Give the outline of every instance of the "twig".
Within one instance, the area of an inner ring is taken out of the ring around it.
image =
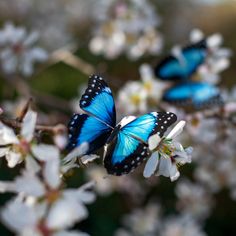
[[[52,54],[49,61],[52,64],[56,63],[60,61],[64,62],[64,63],[69,65],[79,70],[85,74],[88,75],[95,73],[95,69],[92,65],[87,62],[84,61],[69,51],[64,49],[60,49],[52,53]]]
[[[227,105],[228,105],[227,103],[223,105],[225,106],[218,107],[220,108],[210,110],[206,110],[199,112],[192,113],[192,114],[187,117],[191,119],[198,116],[198,114],[199,114],[205,118],[205,119],[209,119],[213,118],[228,122],[234,126],[236,126],[236,123],[234,119],[233,118],[233,113],[236,113],[236,110],[229,113],[227,110]],[[236,101],[235,103],[235,108],[236,106]]]
[[[17,121],[22,122],[24,117],[25,117],[26,114],[29,109],[31,104],[33,100],[34,99],[30,98],[29,99],[25,105],[20,113],[20,114],[16,119]]]
[[[47,133],[57,134],[62,132],[66,132],[66,128],[65,125],[61,124],[58,124],[54,126],[40,125],[36,125],[35,130],[38,131],[49,132]],[[22,126],[22,122],[21,122],[16,119],[10,119],[5,117],[1,115],[0,116],[0,121],[6,125],[14,129],[20,129]]]

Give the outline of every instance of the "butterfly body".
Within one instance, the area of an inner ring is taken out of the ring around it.
[[[201,64],[203,64],[206,58],[207,54],[207,49],[205,40],[202,40],[202,41],[192,45],[185,47],[180,51],[179,56],[170,55],[168,56],[158,64],[155,68],[155,75],[159,78],[163,80],[169,81],[170,80],[179,81],[183,81],[188,79],[198,68]]]
[[[71,119],[69,126],[69,136],[68,149],[71,150],[82,143],[86,141],[89,145],[88,155],[105,145],[104,158],[104,165],[109,174],[118,175],[127,174],[143,162],[149,155],[148,144],[147,146],[148,138],[154,133],[158,133],[158,135],[162,136],[168,127],[176,121],[176,117],[173,113],[159,112],[154,112],[148,113],[137,118],[133,116],[124,117],[116,126],[116,114],[114,100],[110,89],[101,77],[95,75],[90,77],[88,87],[82,97],[80,103],[81,110],[84,110],[85,114],[75,114]]]
[[[172,103],[183,106],[191,106],[198,109],[210,106],[217,105],[221,104],[222,102],[219,89],[216,87],[207,83],[203,82],[187,82],[185,83],[181,83],[174,86],[167,90],[164,95],[163,100]]]

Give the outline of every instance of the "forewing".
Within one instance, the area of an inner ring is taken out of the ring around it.
[[[80,106],[84,111],[93,116],[112,127],[116,126],[116,113],[114,99],[112,93],[110,89],[106,83],[101,77],[96,75],[92,75],[89,79],[88,86],[80,101]]]

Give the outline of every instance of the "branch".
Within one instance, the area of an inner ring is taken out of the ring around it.
[[[54,134],[57,134],[62,132],[66,132],[67,129],[65,125],[61,124],[58,124],[54,126],[40,125],[36,125],[35,130],[38,131],[46,132]],[[5,116],[0,115],[0,121],[6,125],[14,129],[20,129],[22,126],[22,122],[16,119],[12,119],[4,117]]]

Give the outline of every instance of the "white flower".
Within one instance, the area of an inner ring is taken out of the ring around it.
[[[202,40],[206,38],[206,42],[208,51],[207,57],[204,63],[199,67],[197,71],[201,78],[203,80],[210,83],[214,84],[219,83],[220,79],[220,73],[229,67],[230,63],[229,58],[232,54],[231,50],[227,48],[221,48],[222,42],[223,44],[223,39],[222,35],[218,34],[214,34],[208,37],[204,36],[203,32],[198,29],[194,29],[190,34],[190,41],[193,43],[197,43]]]
[[[180,121],[168,135],[164,138],[160,139],[159,135],[155,134],[149,138],[148,143],[149,141],[149,148],[152,153],[145,166],[144,171],[144,177],[148,178],[156,172],[156,175],[162,175],[166,177],[170,177],[171,181],[175,180],[179,177],[180,173],[179,174],[178,166],[191,162],[191,156],[192,148],[184,149],[181,144],[173,140],[182,132],[185,125],[185,121]]]
[[[162,97],[164,90],[166,87],[165,83],[158,81],[155,77],[152,70],[151,66],[147,64],[141,65],[139,70],[141,78],[141,81],[135,81],[129,82],[119,91],[117,103],[117,109],[122,115],[126,114],[126,115],[130,114],[143,113],[148,111],[152,107],[156,107],[160,101]]]
[[[146,89],[147,95],[147,99],[151,100],[151,102],[159,103],[162,97],[164,91],[167,87],[165,83],[161,82],[156,79],[154,73],[153,75],[153,70],[150,65],[146,64],[142,64],[139,69],[140,74],[142,83],[143,85],[145,91]]]
[[[213,202],[211,198],[211,195],[208,189],[204,188],[204,186],[199,184],[200,183],[193,183],[189,180],[188,179],[184,179],[177,183],[175,191],[178,198],[177,205],[176,203],[177,208],[181,213],[190,214],[196,219],[202,221],[209,215],[212,205]]]
[[[41,48],[32,46],[34,45],[38,38],[38,32],[33,32],[28,35],[25,29],[21,27],[16,27],[11,23],[6,23],[3,28],[0,32],[0,50],[1,48],[0,56],[1,64],[3,69],[6,74],[10,74],[20,72],[27,77],[33,73],[33,66],[35,62],[42,62],[46,60],[48,56],[45,50]]]
[[[124,225],[133,233],[129,235],[157,235],[156,232],[158,228],[160,225],[160,207],[158,204],[150,203],[152,204],[148,204],[145,208],[135,209],[130,213],[132,214],[126,215],[124,216],[123,221]],[[124,235],[117,232],[116,236],[120,235]]]
[[[16,177],[16,178],[13,182],[0,181],[0,191],[5,192],[10,192],[23,193],[28,196],[41,197],[45,195],[47,191],[45,187],[45,182],[50,190],[56,190],[61,183],[60,172],[60,161],[59,150],[54,146],[41,144],[37,146],[36,145],[32,146],[32,152],[36,159],[44,164],[44,168],[42,170],[44,180],[44,184],[37,175],[40,169],[38,165],[32,157],[27,157],[32,161],[27,161],[26,164],[27,169],[23,172],[21,176]]]
[[[44,186],[36,175],[31,172],[27,171],[24,171],[22,175],[18,177],[13,181],[12,182],[8,181],[0,181],[0,192],[11,192],[22,193],[28,196],[40,197],[44,195],[46,191]]]
[[[94,8],[95,14],[93,14],[95,21],[95,28],[93,32],[94,35],[90,42],[89,47],[94,54],[103,54],[108,58],[112,59],[124,52],[132,59],[136,59],[145,54],[157,55],[161,51],[163,43],[162,37],[156,29],[160,22],[160,20],[153,8],[148,1],[141,0],[137,1],[130,0],[126,2],[118,2],[111,0],[113,1],[100,1],[94,4]],[[96,13],[100,12],[100,14]]]
[[[59,200],[53,204],[48,213],[47,206],[44,204],[30,205],[25,202],[17,200],[10,201],[2,211],[1,216],[3,223],[13,231],[19,235],[26,236],[36,235],[37,236],[44,236],[46,231],[52,236],[87,236],[87,234],[82,232],[74,231],[67,231],[66,228],[73,225],[74,223],[79,221],[87,216],[87,212],[86,208],[82,205],[72,201]]]
[[[170,217],[165,220],[161,229],[159,235],[164,236],[189,236],[206,236],[206,234],[202,231],[201,226],[196,223],[190,216],[182,215],[178,215],[176,216]]]
[[[37,115],[34,111],[29,110],[26,114],[23,120],[22,127],[20,132],[20,136],[16,135],[13,130],[12,130],[6,126],[4,124],[0,123],[0,143],[3,147],[0,148],[0,157],[1,157],[5,156],[8,162],[8,166],[11,168],[15,167],[18,163],[22,162],[29,154],[30,148],[30,144],[33,138],[35,126],[36,124]]]
[[[128,114],[142,113],[146,111],[147,109],[147,99],[148,93],[147,95],[147,90],[145,90],[143,85],[139,81],[136,81],[132,82],[128,82],[125,86],[125,87],[120,90],[118,94],[117,108],[121,114],[125,115]]]
[[[93,202],[95,198],[94,194],[87,189],[93,187],[93,183],[88,183],[77,189],[69,189],[57,192],[47,192],[44,196],[40,196],[40,201],[34,200],[31,202],[25,191],[23,198],[19,198],[11,201],[2,210],[1,216],[3,223],[16,233],[23,236],[37,235],[41,236],[48,232],[52,236],[84,236],[88,234],[75,231],[67,231],[66,229],[72,226],[76,223],[87,217],[88,212],[84,204]],[[27,199],[24,202],[23,199]]]
[[[52,189],[56,189],[59,186],[60,182],[60,160],[59,150],[57,147],[50,145],[41,144],[39,145],[33,145],[32,148],[32,152],[36,159],[45,163],[45,166],[43,170],[43,175],[47,183]]]
[[[62,198],[55,202],[52,207],[50,211],[46,220],[48,229],[49,228],[62,229],[73,226],[74,223],[83,219],[87,217],[88,214],[86,209],[84,206],[73,199],[64,199]]]
[[[17,200],[11,200],[5,207],[2,211],[1,213],[1,217],[4,224],[16,233],[26,231],[26,229],[30,230],[35,232],[36,230],[37,223],[40,219],[39,211],[38,211],[33,207],[29,206],[21,201],[16,199]]]
[[[36,220],[19,229],[12,228],[8,221],[11,220],[9,209],[8,207],[3,210],[7,216],[5,219],[7,225],[14,230],[23,235],[27,230],[27,233],[37,231],[46,230],[50,232],[62,233],[70,235],[65,229],[72,226],[77,222],[87,217],[88,212],[84,204],[89,204],[95,200],[95,195],[89,190],[94,186],[94,182],[90,182],[76,189],[62,189],[63,185],[62,185],[59,149],[54,146],[41,144],[37,146],[32,146],[32,152],[35,157],[42,165],[41,170],[35,171],[35,169],[31,170],[29,164],[27,165],[27,169],[13,181],[0,181],[0,192],[14,192],[20,194],[24,199],[28,199],[28,201],[20,203],[22,207],[29,208],[29,211]],[[41,215],[42,220],[35,216],[39,203],[43,203],[46,205],[45,210]],[[14,218],[16,225],[20,223],[20,219]],[[25,204],[30,204],[30,206],[25,206]]]

